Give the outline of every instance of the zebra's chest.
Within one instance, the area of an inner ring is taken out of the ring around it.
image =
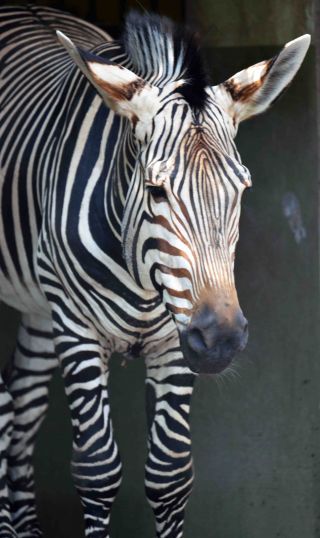
[[[45,273],[43,279],[41,267],[46,257],[46,252],[50,252],[50,269],[61,288],[69,305],[75,314],[83,317],[93,325],[99,333],[113,340],[113,346],[116,351],[124,352],[130,349],[137,341],[148,340],[148,336],[161,321],[162,326],[166,317],[168,320],[168,330],[172,331],[170,316],[166,313],[165,308],[156,292],[148,292],[138,287],[126,269],[121,253],[121,244],[107,227],[101,232],[101,223],[95,226],[88,226],[88,220],[79,218],[69,227],[44,230],[41,236],[41,241],[39,263],[39,275],[45,293],[50,291],[50,279],[47,287]]]

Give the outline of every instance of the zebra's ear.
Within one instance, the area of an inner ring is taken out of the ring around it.
[[[269,60],[263,61],[239,72],[218,86],[213,87],[215,97],[224,110],[230,115],[235,127],[242,121],[247,119],[252,116],[263,112],[275,101],[291,82],[301,65],[310,44],[310,35],[306,34],[286,44],[279,54]]]
[[[143,131],[142,125],[138,126],[139,121],[145,126],[150,122],[160,105],[158,98],[159,91],[157,87],[152,86],[134,73],[122,66],[86,51],[79,48],[66,36],[61,32],[57,30],[57,36],[60,42],[83,73],[95,87],[108,106],[117,113],[128,118],[135,128],[136,132]]]

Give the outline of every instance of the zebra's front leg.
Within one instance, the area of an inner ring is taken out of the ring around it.
[[[105,360],[105,351],[101,346],[95,332],[69,318],[67,326],[63,326],[63,320],[57,323],[55,331],[55,339],[56,349],[60,362],[71,415],[73,435],[73,452],[71,466],[74,483],[79,494],[84,511],[85,527],[86,536],[92,538],[109,538],[109,525],[111,508],[121,482],[121,463],[117,445],[113,436],[113,429],[110,415],[109,400],[107,389],[108,372]]]
[[[11,523],[11,518],[8,488],[8,450],[11,438],[13,421],[13,410],[12,399],[0,375],[0,538],[14,538],[16,536]]]
[[[13,401],[14,416],[13,421],[13,429],[9,452],[8,481],[12,523],[20,538],[33,538],[42,536],[38,521],[36,510],[34,479],[33,455],[36,437],[46,413],[48,405],[49,384],[54,371],[58,367],[58,362],[54,353],[52,325],[50,320],[34,316],[23,315],[18,334],[16,349],[10,362],[5,370],[5,380]]]
[[[181,538],[183,534],[184,510],[192,489],[193,479],[193,470],[189,421],[190,405],[194,382],[194,375],[185,364],[179,346],[167,350],[155,359],[147,359],[147,412],[149,420],[149,452],[146,467],[146,476],[145,481],[147,498],[154,512],[156,523],[156,538]]]

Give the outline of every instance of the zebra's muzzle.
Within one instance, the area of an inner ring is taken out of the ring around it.
[[[184,356],[191,370],[197,373],[219,373],[229,366],[234,356],[245,348],[248,340],[248,323],[246,319],[243,315],[240,307],[233,308],[226,302],[224,308],[217,310],[206,304],[201,307],[193,316],[188,328],[181,333],[181,345]]]

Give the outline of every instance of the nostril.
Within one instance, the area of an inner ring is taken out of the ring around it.
[[[226,338],[221,342],[220,346],[221,344],[225,352],[233,351],[236,347],[236,343],[235,338],[231,337],[227,338]]]
[[[197,353],[201,353],[206,351],[207,349],[202,333],[199,329],[195,328],[191,328],[188,332],[187,338],[189,347],[194,351]]]

